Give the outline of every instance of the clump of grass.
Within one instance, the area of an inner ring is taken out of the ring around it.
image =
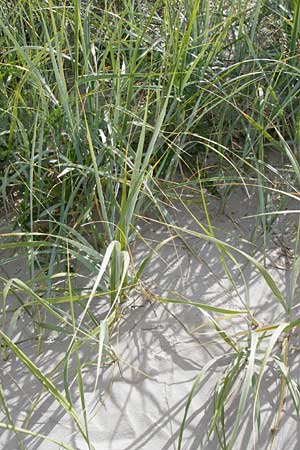
[[[235,253],[242,254],[268,283],[283,311],[284,321],[260,328],[247,300],[236,314],[244,314],[250,326],[242,341],[232,340],[219,326],[214,317],[210,317],[211,325],[231,348],[232,361],[217,389],[210,433],[217,431],[221,448],[232,448],[249,393],[253,393],[255,415],[261,381],[270,357],[278,365],[281,375],[281,411],[285,388],[288,388],[298,410],[298,390],[288,371],[288,336],[299,323],[292,316],[299,270],[299,259],[295,257],[288,298],[284,297],[263,265],[250,255],[217,239],[206,205],[205,192],[221,198],[223,207],[237,184],[257,189],[258,198],[255,239],[262,237],[265,249],[277,217],[284,211],[290,198],[298,199],[300,178],[299,83],[299,2],[245,1],[172,0],[103,2],[15,0],[0,5],[0,163],[2,171],[1,197],[3,210],[11,211],[18,231],[1,236],[0,248],[26,249],[30,277],[26,281],[3,279],[3,295],[1,339],[4,358],[11,351],[71,416],[89,448],[93,448],[89,437],[83,378],[83,361],[79,350],[86,345],[97,345],[97,387],[103,358],[115,358],[109,339],[121,315],[121,306],[138,284],[151,255],[147,255],[138,268],[131,252],[138,218],[151,209],[158,222],[167,224],[182,240],[186,233],[215,244],[224,271],[235,288],[227,260],[235,262]],[[20,314],[28,314],[32,333],[37,339],[37,351],[42,353],[45,330],[51,330],[68,339],[66,352],[52,374],[44,374],[14,341]],[[179,227],[167,206],[171,197],[167,183],[180,172],[182,177],[181,185],[191,185],[199,191],[207,223],[199,225],[202,232],[188,231]],[[223,426],[226,400],[241,370],[245,372],[236,421],[230,437]],[[82,407],[82,417],[73,409],[68,370],[74,358],[76,362],[76,383]],[[34,433],[14,424],[1,389],[0,401],[8,422],[0,427],[12,430],[20,441],[22,433]],[[82,269],[96,278],[90,292],[83,292],[75,286]],[[182,447],[184,427],[190,403],[205,372],[213,362],[199,374],[191,391],[180,432],[178,448]],[[231,313],[226,308],[222,311],[212,305],[193,305],[206,312]],[[55,386],[52,377],[63,372],[64,394]],[[284,337],[281,356],[273,352],[282,333]],[[104,307],[98,315],[91,306],[101,297]],[[13,292],[19,305],[12,310],[9,298]],[[257,351],[263,347],[265,356],[257,359]],[[172,303],[173,299],[159,297],[158,301]],[[9,327],[7,317],[13,313]]]

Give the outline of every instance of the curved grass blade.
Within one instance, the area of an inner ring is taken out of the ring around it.
[[[52,439],[40,433],[28,430],[20,427],[16,427],[13,425],[11,425],[0,422],[0,429],[10,431],[12,431],[16,433],[22,433],[36,438],[40,438],[56,445],[60,448],[62,448],[66,450],[75,450],[74,447],[70,447],[69,445],[63,443],[63,442]]]
[[[279,302],[283,307],[285,311],[286,308],[285,300],[276,283],[273,278],[268,272],[262,264],[253,257],[245,252],[234,246],[218,239],[213,236],[208,235],[201,233],[185,228],[180,227],[174,224],[168,224],[168,227],[177,231],[183,233],[208,241],[220,246],[233,250],[241,255],[255,266],[265,280],[267,284]],[[147,219],[165,226],[163,222],[151,218],[147,218]]]
[[[75,410],[72,406],[61,393],[47,376],[43,374],[39,368],[34,364],[20,348],[0,329],[0,337],[11,350],[19,360],[23,363],[33,376],[39,380],[44,387],[57,401],[60,405],[71,417],[74,421],[78,430],[89,446],[90,444],[87,438],[86,433],[80,419]]]

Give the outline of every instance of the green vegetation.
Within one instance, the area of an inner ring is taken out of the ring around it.
[[[253,1],[165,0],[65,1],[12,0],[0,3],[0,133],[1,209],[11,222],[11,229],[0,236],[0,250],[16,249],[15,260],[23,254],[28,266],[28,280],[2,278],[2,296],[0,338],[2,360],[14,355],[69,415],[90,449],[94,448],[89,435],[83,372],[86,363],[81,349],[92,348],[97,371],[95,389],[100,382],[103,359],[116,359],[110,340],[122,318],[121,308],[137,291],[146,292],[141,278],[152,257],[168,240],[161,243],[137,263],[132,250],[134,241],[141,236],[139,220],[146,215],[169,229],[173,240],[185,242],[189,236],[208,241],[217,248],[220,262],[233,288],[235,283],[230,267],[241,257],[263,277],[281,311],[278,322],[260,326],[248,300],[238,309],[223,308],[191,300],[160,297],[150,294],[154,302],[180,304],[201,310],[231,357],[216,388],[209,434],[217,433],[220,449],[233,450],[247,402],[253,399],[253,421],[259,429],[259,400],[261,383],[270,366],[276,367],[280,386],[278,412],[274,425],[275,432],[279,427],[285,396],[291,396],[298,414],[300,397],[299,385],[291,376],[288,366],[289,340],[300,324],[297,281],[300,268],[299,227],[295,229],[289,288],[284,295],[258,255],[223,241],[217,233],[207,205],[211,197],[219,198],[220,210],[241,185],[246,199],[248,190],[256,191],[258,200],[253,239],[261,242],[266,252],[273,226],[292,201],[298,202],[300,193],[300,60],[299,55],[300,1],[262,0]],[[68,341],[66,351],[50,374],[44,374],[17,341],[18,319],[24,314],[38,355],[43,353],[45,335],[49,330]],[[191,189],[199,199],[206,218],[201,224],[181,197],[182,201],[198,229],[179,226],[168,205],[178,199],[178,189]],[[21,449],[25,449],[24,434],[47,439],[26,426],[42,395],[37,398],[23,425],[15,424],[0,383],[0,407],[7,419],[0,426],[15,433]],[[202,369],[191,388],[177,442],[177,450],[184,449],[184,434],[190,406],[207,372],[220,360],[216,358]],[[221,328],[219,318],[225,314],[228,320],[237,315],[244,317],[245,332],[233,337]],[[231,392],[239,388],[239,401],[234,426],[227,429],[226,406]],[[70,361],[76,361],[77,373],[72,388],[79,392],[82,409],[77,411],[73,408],[69,370]],[[93,309],[94,299],[101,299],[104,306],[100,316]],[[93,287],[79,289],[77,281],[93,279]],[[55,383],[63,379],[64,393]],[[13,258],[1,258],[2,267]],[[72,448],[67,441],[56,446]],[[243,384],[237,382],[243,373]]]

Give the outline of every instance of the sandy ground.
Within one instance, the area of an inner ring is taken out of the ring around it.
[[[107,358],[96,393],[94,389],[96,369],[95,347],[85,347],[81,350],[82,360],[86,362],[84,370],[85,398],[89,421],[90,438],[96,450],[173,450],[177,448],[179,428],[184,414],[184,408],[194,380],[204,365],[214,358],[220,358],[207,374],[191,405],[183,438],[183,450],[217,450],[219,446],[215,435],[208,440],[207,434],[211,417],[214,387],[231,360],[229,349],[206,324],[207,318],[195,307],[158,303],[138,292],[124,307],[124,316],[110,341],[116,356],[116,362]],[[234,263],[229,263],[239,292],[233,290],[224,272],[215,245],[186,234],[184,242],[177,238],[163,246],[153,257],[143,276],[144,285],[147,290],[158,295],[188,299],[221,307],[242,309],[246,297],[244,284]],[[11,354],[9,360],[1,362],[0,376],[14,423],[68,444],[76,450],[83,450],[87,448],[68,416],[51,397],[44,392],[40,384]],[[251,253],[263,262],[261,236],[254,237],[255,246],[248,241],[254,228],[255,219],[242,219],[256,211],[256,198],[247,199],[237,191],[231,198],[224,213],[219,212],[220,200],[212,200],[209,207],[216,234],[221,239]],[[271,366],[264,376],[260,394],[261,431],[254,444],[251,401],[249,401],[233,450],[246,449],[266,450],[271,448],[272,428],[278,405],[279,377]],[[290,258],[286,251],[294,235],[294,217],[288,220],[282,217],[269,238],[266,265],[283,292],[288,288]],[[243,270],[249,289],[250,307],[261,324],[269,324],[282,319],[281,310],[272,293],[258,272],[240,256],[235,255]],[[292,402],[288,395],[280,428],[273,450],[296,450],[300,448],[300,426]],[[58,340],[50,334],[45,341],[43,353],[37,357],[31,340],[22,344],[22,348],[45,374],[53,369],[67,347],[68,341]],[[145,241],[137,240],[133,250],[136,262],[142,260],[148,246],[152,248],[169,236],[171,231],[149,219],[140,224]],[[26,261],[19,258],[0,267],[2,276],[26,278]],[[179,224],[190,229],[201,231],[179,200],[175,202],[177,210],[173,210]],[[60,447],[41,439],[27,436],[23,441],[27,450],[52,450]],[[239,392],[237,386],[230,396],[226,412],[228,429],[233,425],[239,399]],[[0,435],[0,450],[16,450],[20,447],[13,432],[2,431]],[[71,389],[75,409],[82,411],[75,379],[75,361],[71,361],[70,379],[74,382]],[[245,327],[244,320],[223,320],[222,325],[231,336]],[[296,348],[290,355],[291,373],[299,380],[300,354]],[[200,204],[191,198],[190,208],[200,221],[205,222]],[[63,391],[62,376],[55,378],[56,385]],[[32,407],[34,411],[27,424],[26,415]],[[23,323],[26,334],[26,319],[20,318]],[[242,381],[245,374],[241,373],[238,384]]]

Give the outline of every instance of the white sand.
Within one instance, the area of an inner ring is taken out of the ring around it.
[[[124,317],[110,342],[120,361],[105,366],[95,394],[94,389],[96,365],[87,365],[84,371],[84,378],[90,437],[96,450],[172,450],[177,448],[178,434],[187,398],[194,380],[203,366],[213,358],[224,355],[204,379],[204,383],[192,402],[184,435],[184,450],[218,450],[218,444],[215,436],[208,442],[207,433],[212,414],[212,397],[214,385],[230,361],[230,349],[205,325],[206,317],[197,308],[160,304],[138,294],[124,309]],[[237,269],[232,268],[241,299],[233,292],[221,266],[215,246],[198,238],[186,236],[186,240],[193,250],[197,259],[178,238],[167,244],[154,256],[143,277],[145,287],[154,293],[164,296],[181,297],[226,308],[243,308],[241,300],[245,300],[245,290]],[[269,449],[272,436],[271,430],[278,404],[279,376],[271,366],[266,373],[261,388],[260,402],[261,416],[261,435],[254,448],[252,432],[252,408],[249,400],[234,449]],[[26,415],[42,387],[11,354],[9,360],[1,363],[0,375],[12,417],[18,426],[24,426]],[[210,212],[218,236],[245,251],[253,251],[262,262],[262,256],[246,241],[253,228],[253,220],[241,220],[243,216],[255,211],[255,199],[248,203],[238,192],[232,196],[224,214],[217,215],[218,201],[211,201]],[[83,450],[87,448],[68,416],[49,395],[43,393],[27,426],[32,430],[71,445],[74,449]],[[281,310],[263,279],[244,259],[235,254],[242,265],[249,288],[251,308],[262,325],[281,319]],[[286,246],[293,233],[293,221],[282,217],[275,229],[269,244],[267,267],[283,291],[287,288],[289,270],[284,268],[288,260],[282,254],[278,239],[284,239]],[[296,450],[300,448],[300,425],[289,395],[274,450]],[[67,341],[52,341],[48,337],[41,356],[36,357],[31,340],[23,344],[22,348],[44,373],[48,373],[62,355],[67,346]],[[148,224],[141,224],[143,235],[151,247],[171,234],[171,232],[149,220]],[[46,441],[27,437],[24,442],[26,450],[51,450],[59,447]],[[20,448],[12,432],[0,432],[0,450],[16,450]],[[238,390],[231,394],[226,413],[229,427],[233,424],[239,399]],[[4,267],[8,276],[24,276],[24,262],[15,261]],[[232,335],[245,327],[241,318],[222,322],[222,326]],[[198,229],[182,206],[176,215],[179,223],[191,229]],[[299,351],[291,351],[290,363],[295,379],[299,379]],[[137,262],[145,255],[146,244],[138,241],[133,250]],[[84,347],[82,359],[95,362],[97,356],[92,354],[96,349]],[[71,390],[75,407],[82,411],[75,382]],[[203,222],[200,205],[191,205],[194,211]],[[71,365],[70,380],[74,378],[75,362],[73,358]],[[63,381],[60,376],[55,383],[63,392]],[[241,373],[240,382],[245,376]]]

